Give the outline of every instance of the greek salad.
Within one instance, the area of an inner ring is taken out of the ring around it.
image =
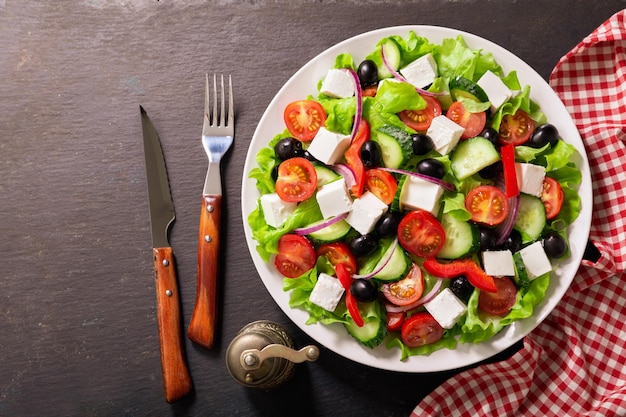
[[[544,299],[554,268],[570,255],[566,229],[579,215],[581,202],[577,191],[582,175],[574,162],[577,150],[563,138],[532,99],[530,86],[520,84],[515,70],[506,74],[489,52],[469,48],[461,35],[435,44],[411,31],[406,37],[392,36],[380,40],[370,54],[358,63],[350,53],[339,54],[325,76],[317,81],[317,94],[289,103],[284,110],[284,128],[256,156],[257,166],[250,171],[260,195],[256,207],[247,218],[259,255],[283,276],[283,290],[290,293],[290,307],[307,310],[310,323],[342,324],[350,335],[369,349],[384,344],[390,349],[401,348],[401,360],[413,355],[424,355],[443,348],[454,349],[458,343],[479,343],[489,339],[513,322],[533,315],[533,308]]]

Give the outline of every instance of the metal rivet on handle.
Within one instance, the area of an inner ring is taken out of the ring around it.
[[[162,262],[162,263],[164,266],[168,266],[169,265],[169,261],[166,259],[165,258]]]
[[[212,237],[209,235],[205,235],[204,240],[208,243],[210,243],[212,241]]]
[[[207,206],[207,210],[210,214],[211,213],[215,210],[214,209],[213,205],[209,204]]]
[[[165,294],[167,295],[165,296],[171,297],[173,295],[172,291],[168,289],[169,290],[166,290]]]

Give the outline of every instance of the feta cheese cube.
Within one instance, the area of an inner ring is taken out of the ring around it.
[[[266,223],[271,226],[277,228],[281,226],[297,207],[297,203],[288,202],[282,201],[276,193],[263,194],[260,198],[261,205]]]
[[[424,305],[426,309],[444,329],[451,329],[467,311],[467,307],[449,288],[445,288],[430,301]]]
[[[520,250],[519,252],[529,277],[531,280],[535,278],[551,271],[552,269],[552,265],[543,247],[542,242],[538,241]]]
[[[543,166],[527,163],[515,163],[516,175],[519,188],[521,192],[535,196],[539,198],[541,197],[543,190],[543,184],[545,177],[545,169]]]
[[[430,212],[434,215],[437,215],[442,195],[444,191],[442,187],[429,181],[413,176],[407,176],[401,191],[400,200],[400,206],[402,210],[409,210],[422,209]]]
[[[321,187],[316,194],[316,198],[324,219],[336,216],[350,211],[352,207],[352,200],[346,183],[344,179],[340,178]]]
[[[512,97],[513,93],[497,75],[490,71],[487,71],[476,83],[484,90],[488,97],[490,102],[490,108],[492,112],[496,112],[499,107]]]
[[[344,289],[338,279],[322,272],[318,277],[317,281],[309,297],[309,301],[331,312],[335,310],[344,293]]]
[[[367,191],[358,198],[353,201],[352,208],[346,219],[347,223],[362,235],[369,233],[373,230],[377,222],[388,210],[388,206],[372,193]]]
[[[332,165],[340,160],[349,146],[351,137],[339,133],[331,132],[322,126],[310,144],[308,152],[320,161],[327,165]]]
[[[501,250],[499,251],[486,251],[482,253],[483,266],[486,274],[493,276],[515,276],[515,268],[512,254],[510,250]]]
[[[353,77],[345,70],[339,69],[330,69],[327,74],[322,83],[320,90],[321,93],[331,97],[340,98],[345,98],[355,96],[355,86]]]
[[[423,88],[433,83],[438,74],[438,69],[434,57],[429,53],[419,58],[400,70],[401,75],[411,84],[418,88]]]
[[[431,125],[427,131],[427,135],[432,139],[435,150],[442,155],[449,153],[457,144],[464,131],[464,128],[442,114],[433,119]]]

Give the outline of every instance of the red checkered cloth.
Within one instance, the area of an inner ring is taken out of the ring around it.
[[[597,262],[584,261],[566,295],[553,311],[524,341],[524,347],[507,360],[480,366],[463,372],[445,382],[415,407],[410,416],[626,416],[626,174],[624,170],[626,163],[626,9],[613,16],[560,60],[550,76],[550,83],[571,114],[582,136],[590,163],[594,195],[593,215],[590,239],[602,254]]]

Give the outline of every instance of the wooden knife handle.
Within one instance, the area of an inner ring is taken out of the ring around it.
[[[221,207],[222,195],[203,195],[202,208],[200,216],[198,247],[198,264],[197,289],[195,305],[188,331],[188,337],[196,343],[208,348],[212,348],[214,344],[218,310],[217,305],[218,273],[219,265],[220,231]]]
[[[157,319],[158,323],[164,392],[166,401],[171,403],[181,398],[190,392],[192,388],[192,383],[182,348],[182,336],[181,315],[176,273],[172,248],[168,247],[153,248],[157,298]]]

